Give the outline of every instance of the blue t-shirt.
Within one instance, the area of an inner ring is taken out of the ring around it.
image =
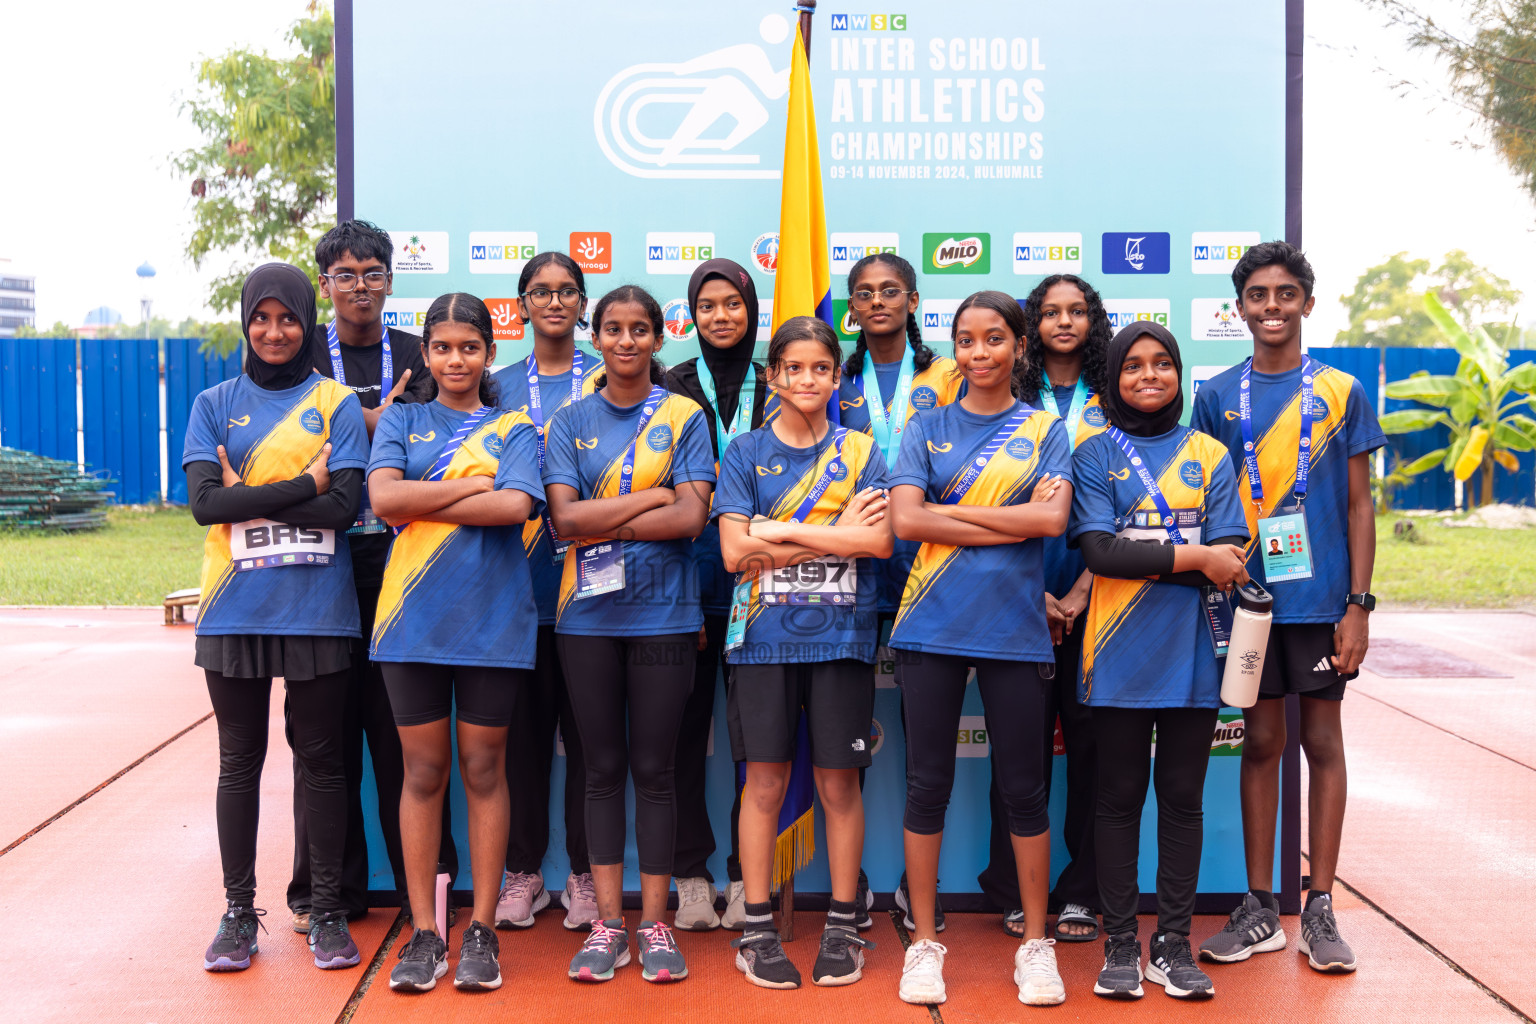
[[[1057,598],[1063,598],[1086,570],[1086,565],[1079,550],[1067,543],[1067,536],[1042,538],[1045,592]],[[1088,399],[1080,416],[1075,437],[1071,439],[1074,449],[1088,438],[1104,431],[1108,425],[1103,410],[1100,397],[1096,393]],[[1052,388],[1058,408],[1065,413],[1070,407],[1075,386]],[[1043,400],[1025,401],[1033,407],[1044,409]]]
[[[555,626],[557,633],[605,636],[653,636],[697,631],[703,624],[690,538],[623,542],[624,589],[579,600],[575,598],[578,550],[591,540],[573,537],[564,562]],[[637,431],[645,402],[621,409],[599,392],[561,410],[550,422],[544,474],[544,485],[563,484],[576,489],[580,500],[618,496],[622,465]],[[670,393],[656,407],[636,447],[632,490],[694,482],[715,483],[714,461],[705,414],[695,401]]]
[[[1044,611],[1041,539],[1034,538],[1011,544],[972,547],[922,543],[912,567],[889,643],[893,648],[1024,662],[1050,662],[1055,657]],[[973,415],[956,402],[912,417],[890,485],[912,484],[923,488],[926,501],[937,502],[964,476],[974,459],[1022,405],[991,416]],[[1047,413],[1034,412],[1011,434],[961,501],[967,505],[1004,506],[1026,504],[1043,473],[1060,474],[1071,482],[1071,454],[1061,420]]]
[[[1313,576],[1305,580],[1276,581],[1272,587],[1266,582],[1258,540],[1257,518],[1244,465],[1239,403],[1242,366],[1233,367],[1200,386],[1190,425],[1213,436],[1229,450],[1249,528],[1248,571],[1274,594],[1275,623],[1337,623],[1342,617],[1350,587],[1350,557],[1348,545],[1349,458],[1382,447],[1386,441],[1365,390],[1354,377],[1314,360],[1314,399],[1308,491],[1303,504],[1312,552]],[[1300,436],[1301,367],[1281,374],[1251,374],[1253,432],[1263,489],[1263,518],[1273,515],[1275,508],[1292,506]]]
[[[522,527],[522,540],[530,572],[540,625],[552,625],[555,620],[563,558],[555,558],[552,538],[546,524],[544,511],[541,507]],[[499,408],[525,413],[532,419],[526,362],[521,360],[496,374]],[[540,374],[538,380],[545,430],[555,412],[570,401],[572,373],[567,371],[559,374]],[[600,362],[594,363],[589,353],[584,355],[583,397],[591,394],[602,371]]]
[[[217,446],[224,445],[229,460],[246,485],[257,486],[293,479],[312,463],[325,443],[333,445],[327,464],[330,471],[366,468],[370,446],[360,404],[352,389],[314,373],[298,386],[280,391],[264,391],[243,374],[198,394],[190,415],[181,464],[219,461]],[[204,544],[197,635],[295,635],[360,637],[360,625],[349,545],[343,531],[336,531],[332,565],[299,564],[237,572],[231,556],[231,523],[210,526]]]
[[[522,525],[473,526],[417,520],[407,524],[393,540],[378,603],[370,657],[380,662],[421,662],[451,665],[532,668],[535,660],[537,614],[521,538]],[[497,490],[516,489],[542,502],[532,422],[520,412],[493,412],[476,425],[455,452],[441,479],[491,475]],[[379,418],[369,469],[398,468],[407,480],[424,480],[453,435],[470,415],[436,401],[423,405],[393,405]]]
[[[731,664],[799,663],[849,659],[873,662],[878,634],[875,567],[878,559],[858,558],[854,567],[858,575],[856,606],[763,605],[754,581],[743,646],[728,655]],[[713,514],[761,515],[788,522],[822,477],[835,456],[831,431],[821,443],[805,448],[792,447],[779,438],[768,426],[734,439],[722,461]],[[802,521],[813,524],[835,523],[850,499],[867,487],[886,487],[885,463],[871,438],[850,430],[845,436],[833,481]]]
[[[1094,576],[1088,610],[1082,624],[1084,641],[1078,688],[1080,702],[1093,706],[1142,707],[1219,707],[1221,674],[1205,620],[1201,589],[1174,583]],[[1130,437],[1138,455],[1153,475],[1187,543],[1204,543],[1216,538],[1249,536],[1226,449],[1212,437],[1183,426],[1156,437]],[[1088,438],[1074,453],[1074,494],[1068,536],[1075,549],[1079,537],[1088,532],[1120,533],[1128,529],[1142,543],[1169,542],[1155,506],[1123,451],[1107,433]]]

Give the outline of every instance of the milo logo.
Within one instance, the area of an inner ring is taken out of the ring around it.
[[[1228,712],[1220,715],[1214,730],[1211,747],[1211,756],[1228,756],[1241,754],[1245,731],[1245,720],[1242,712]]]

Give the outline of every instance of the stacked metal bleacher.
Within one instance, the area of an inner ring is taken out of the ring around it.
[[[106,489],[110,481],[105,477],[82,472],[75,464],[8,447],[0,447],[0,529],[24,531],[77,531],[98,529],[106,524],[106,508],[112,492]]]

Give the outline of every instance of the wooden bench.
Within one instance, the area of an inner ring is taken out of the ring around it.
[[[200,599],[200,589],[194,588],[175,591],[164,598],[164,625],[170,626],[176,623],[185,623],[184,610],[186,606],[198,604]]]

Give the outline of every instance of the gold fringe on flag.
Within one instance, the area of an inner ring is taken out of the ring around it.
[[[773,860],[772,891],[780,891],[787,880],[812,860],[815,852],[814,821],[814,804],[777,837]]]

